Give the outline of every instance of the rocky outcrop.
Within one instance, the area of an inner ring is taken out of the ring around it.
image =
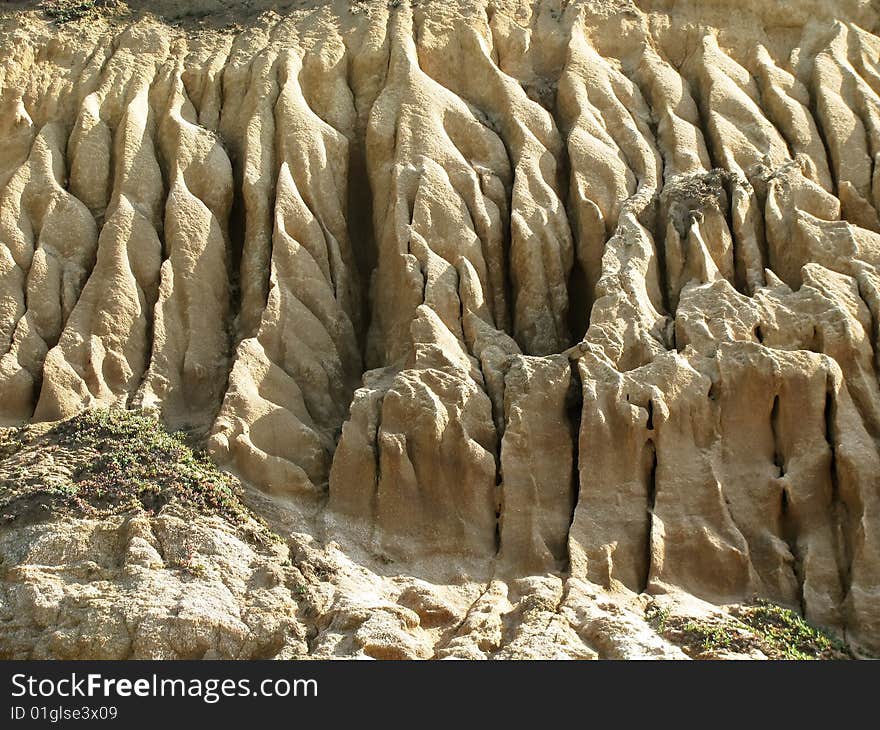
[[[7,531],[0,546],[7,561],[15,561],[6,573],[2,590],[2,614],[4,618],[0,654],[3,658],[114,659],[142,658],[163,659],[237,659],[294,658],[307,653],[307,628],[299,613],[300,585],[305,591],[305,579],[288,561],[283,545],[271,549],[255,545],[221,521],[197,515],[168,513],[154,519],[145,518],[59,521],[19,531]]]
[[[372,656],[530,655],[539,651],[526,594],[546,600],[570,655],[608,654],[591,628],[599,595],[686,594],[719,605],[760,597],[790,607],[863,649],[880,651],[880,330],[880,38],[876,6],[863,0],[747,3],[734,15],[721,0],[628,3],[488,0],[348,3],[339,1],[246,15],[233,31],[174,29],[156,17],[118,16],[57,27],[26,11],[8,11],[0,22],[0,415],[7,424],[54,421],[94,407],[142,408],[205,439],[213,459],[271,496],[272,509],[290,510],[298,530],[337,544],[348,560],[442,584],[479,585],[478,596],[428,597],[409,585],[393,609],[327,608],[314,654],[349,653],[352,626],[380,625],[400,641],[363,651]],[[449,634],[430,626],[447,609],[459,625]]]

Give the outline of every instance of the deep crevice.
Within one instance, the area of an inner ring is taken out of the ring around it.
[[[373,224],[373,195],[366,164],[365,152],[360,144],[349,144],[349,164],[346,219],[349,239],[357,272],[359,292],[360,326],[357,332],[358,344],[363,358],[366,351],[366,340],[372,318],[372,304],[370,296],[370,283],[378,261],[378,251]]]
[[[801,615],[806,615],[806,607],[804,593],[805,576],[802,560],[798,547],[798,527],[797,520],[792,507],[792,499],[789,493],[789,487],[786,482],[781,489],[779,515],[780,524],[779,529],[781,538],[786,544],[793,560],[792,571],[797,588],[797,594],[796,599]]]
[[[656,476],[658,465],[657,448],[655,440],[651,438],[646,443],[645,448],[650,450],[650,465],[648,471],[646,502],[646,525],[644,567],[643,577],[641,584],[643,594],[648,591],[650,581],[652,565],[652,547],[653,519],[656,502]]]
[[[777,394],[774,398],[771,409],[770,418],[771,429],[773,436],[773,461],[774,465],[777,469],[777,478],[785,477],[786,472],[784,455],[781,453],[779,439],[779,395]]]
[[[859,270],[854,277],[858,294],[865,306],[870,321],[865,333],[871,349],[872,355],[872,365],[875,373],[877,373],[879,361],[878,358],[878,342],[880,342],[880,324],[865,292],[864,274],[862,270]]]
[[[831,388],[826,391],[824,411],[824,431],[830,454],[829,473],[831,488],[829,511],[829,519],[832,525],[831,533],[833,539],[842,599],[842,603],[850,593],[852,582],[852,548],[849,541],[850,529],[849,525],[850,521],[846,502],[842,499],[837,466],[835,423],[836,405]]]
[[[567,420],[571,429],[572,451],[572,465],[570,497],[570,512],[566,545],[566,556],[565,563],[562,569],[564,574],[570,574],[571,562],[569,547],[571,530],[575,520],[580,493],[580,442],[583,412],[583,386],[577,361],[570,364],[570,384],[567,396]]]
[[[838,175],[834,159],[823,122],[823,117],[818,110],[818,104],[813,81],[813,76],[811,75],[810,81],[804,85],[809,97],[809,105],[808,110],[814,123],[819,139],[822,143],[826,159],[826,164],[831,179],[832,189],[832,194],[839,199],[840,193]],[[815,65],[815,58],[812,63]]]

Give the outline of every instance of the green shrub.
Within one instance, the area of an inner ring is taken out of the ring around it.
[[[202,514],[218,514],[233,522],[242,523],[253,517],[239,499],[239,485],[236,479],[217,468],[203,452],[190,446],[184,433],[168,433],[156,419],[136,412],[119,410],[93,410],[61,423],[36,439],[19,433],[27,448],[32,448],[36,457],[70,466],[46,476],[33,468],[33,462],[3,463],[0,497],[0,511],[8,522],[38,501],[42,510],[51,512],[63,507],[96,516],[128,512],[134,510],[155,514],[166,505],[174,503],[190,507]],[[17,448],[8,445],[5,450],[14,454],[23,447],[20,442]],[[15,440],[8,433],[7,440]]]

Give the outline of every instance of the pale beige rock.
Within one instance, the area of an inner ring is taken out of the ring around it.
[[[520,356],[512,360],[505,376],[505,424],[500,455],[500,467],[502,478],[499,560],[502,569],[509,568],[516,574],[536,574],[566,568],[567,552],[563,537],[568,531],[574,500],[572,485],[573,459],[572,426],[569,421],[569,399],[573,385],[570,365],[566,357],[534,358]]]
[[[101,621],[113,627],[127,602],[149,615],[142,636],[107,628],[107,656],[272,655],[444,658],[685,656],[645,622],[644,608],[667,601],[684,615],[721,615],[711,606],[765,598],[793,608],[860,648],[880,652],[880,167],[880,16],[869,0],[743,1],[734,14],[723,0],[605,1],[306,2],[278,13],[272,2],[197,2],[215,23],[237,22],[228,34],[182,22],[175,3],[130,1],[157,14],[136,20],[105,8],[78,22],[50,24],[31,10],[0,11],[0,420],[7,424],[64,419],[90,407],[144,408],[205,442],[213,458],[261,491],[260,506],[306,562],[335,566],[332,580],[306,579],[314,613],[258,644],[236,610],[249,601],[222,570],[206,585],[187,627],[165,630],[175,578],[163,574],[163,552],[145,531],[129,538],[127,552],[99,541],[54,572],[41,570],[29,550],[127,526],[83,521],[5,532],[15,556],[11,579],[14,654],[95,656]],[[117,557],[100,611],[63,633],[80,591],[64,570],[80,570],[88,550]],[[157,585],[153,608],[132,596],[152,581]],[[205,541],[223,527],[198,524]]]
[[[0,595],[4,625],[0,639],[0,654],[3,658],[124,659],[292,658],[307,653],[307,630],[298,604],[305,601],[296,587],[306,582],[298,570],[286,562],[286,548],[277,545],[270,549],[249,544],[244,535],[217,518],[169,513],[153,519],[144,517],[60,521],[13,530],[5,529],[0,541],[5,573]]]

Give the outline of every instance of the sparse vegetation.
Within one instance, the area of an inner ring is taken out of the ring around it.
[[[695,650],[699,653],[733,652],[738,653],[749,653],[755,649],[760,649],[760,642],[742,625],[735,621],[730,621],[722,619],[714,620],[688,620],[680,627],[679,632],[681,638],[680,642],[687,653],[691,653]]]
[[[670,612],[669,607],[661,608],[655,605],[651,605],[646,610],[646,618],[651,626],[658,633],[662,635],[665,631]]]
[[[91,13],[99,4],[98,0],[47,0],[39,5],[46,15],[57,23],[65,23],[82,19]]]
[[[97,12],[106,11],[111,11],[120,7],[118,0],[44,0],[39,6],[43,13],[57,24],[62,24],[79,20],[89,17]]]
[[[183,558],[174,563],[173,567],[180,569],[194,577],[202,577],[206,574],[207,570],[206,566],[197,560],[193,549],[190,547]]]
[[[725,652],[748,654],[759,651],[771,659],[805,660],[822,659],[849,659],[853,656],[844,643],[809,623],[794,611],[763,600],[758,600],[752,604],[735,607],[727,617],[715,616],[698,619],[689,619],[679,616],[671,616],[670,608],[662,608],[652,605],[646,611],[646,618],[655,631],[680,646],[686,653],[695,658],[709,658]]]
[[[37,507],[47,513],[67,509],[94,516],[140,511],[155,514],[166,505],[174,503],[190,507],[202,514],[218,514],[240,525],[253,516],[239,499],[237,479],[219,470],[201,451],[191,448],[184,433],[169,433],[154,419],[135,412],[116,410],[97,410],[86,412],[60,424],[37,438],[22,433],[22,445],[38,447],[39,454],[51,454],[52,462],[70,463],[70,468],[46,474],[34,469],[34,461],[26,459],[4,464],[0,481],[3,496],[0,502],[0,514],[8,522]],[[16,433],[6,432],[0,448],[13,454],[19,451],[11,445]]]
[[[836,659],[851,658],[851,653],[843,642],[807,622],[798,613],[766,601],[758,600],[754,605],[742,607],[736,610],[737,617],[759,635],[770,651],[765,651],[771,658],[794,659]]]

